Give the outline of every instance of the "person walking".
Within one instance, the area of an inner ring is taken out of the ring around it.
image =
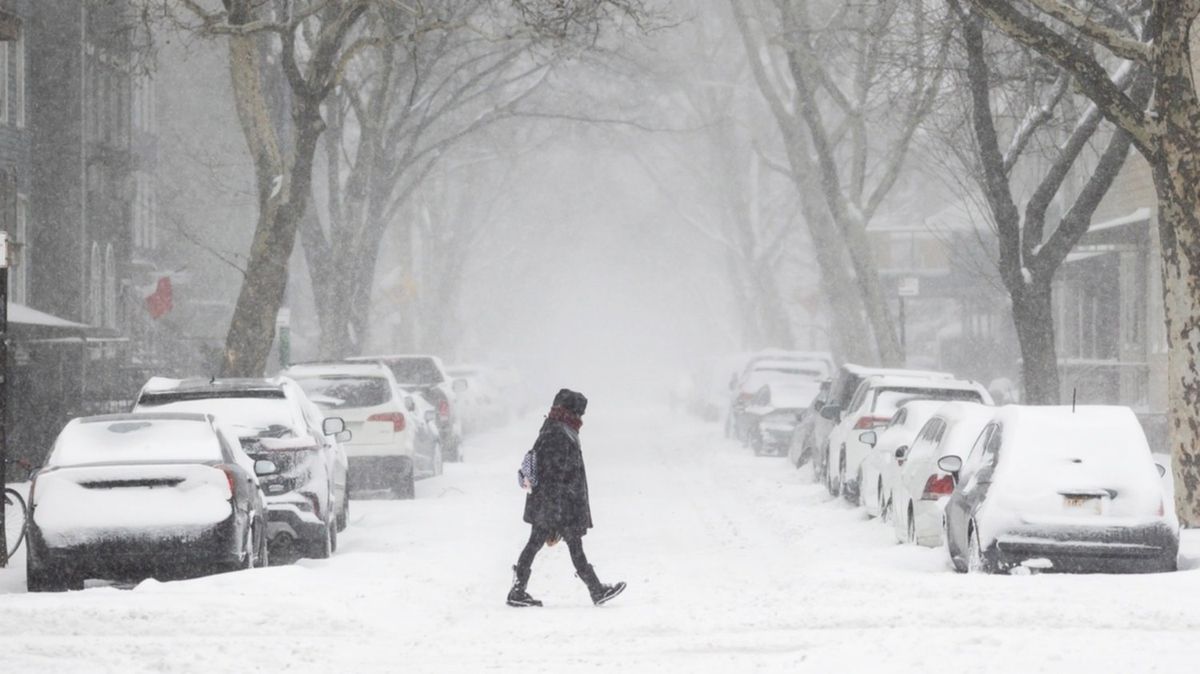
[[[543,606],[527,593],[533,559],[544,545],[565,541],[578,576],[586,585],[593,603],[598,606],[610,601],[625,589],[625,582],[609,585],[601,583],[583,551],[582,538],[593,525],[590,512],[587,480],[579,436],[588,400],[583,394],[563,388],[555,396],[552,407],[518,476],[524,486],[529,488],[524,511],[524,521],[531,525],[530,537],[514,568],[515,580],[507,598],[507,605],[516,607]]]

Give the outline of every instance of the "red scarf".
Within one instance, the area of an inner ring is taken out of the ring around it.
[[[550,411],[547,417],[550,420],[563,423],[577,432],[579,432],[583,423],[582,419],[565,408],[560,406],[553,406]]]

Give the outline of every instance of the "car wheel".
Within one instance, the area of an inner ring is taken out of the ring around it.
[[[415,483],[413,471],[410,469],[407,474],[401,476],[392,491],[394,499],[411,500],[415,498]]]
[[[269,566],[269,551],[270,547],[265,522],[259,520],[256,527],[257,539],[256,567],[263,568]]]
[[[330,550],[331,554],[337,551],[338,547],[338,530],[336,526],[329,526],[330,531],[329,535],[330,543]]]
[[[76,584],[71,577],[65,570],[41,567],[27,562],[27,592],[64,592],[73,588]]]
[[[338,533],[345,530],[348,525],[348,523],[350,508],[349,486],[347,485],[344,493],[342,507],[336,519]]]
[[[846,491],[845,470],[845,456],[843,452],[839,454],[838,470],[836,476],[836,480],[832,494],[835,496],[844,496]]]
[[[906,543],[910,545],[916,545],[916,536],[914,510],[914,506],[910,503],[907,509],[906,524]]]
[[[333,540],[336,535],[335,531],[336,527],[332,526],[327,523],[322,529],[319,535],[308,543],[307,557],[314,559],[327,559],[332,555],[333,549]]]
[[[882,480],[880,479],[877,484],[876,497],[876,506],[879,511],[881,521],[887,522],[886,521],[885,503],[883,493]]]
[[[994,564],[990,559],[988,555],[981,547],[974,527],[972,526],[968,534],[968,556],[967,567],[968,573],[977,574],[990,574],[995,573],[996,569]]]

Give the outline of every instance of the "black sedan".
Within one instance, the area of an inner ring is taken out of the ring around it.
[[[276,472],[271,461],[252,461],[242,450],[236,436],[208,415],[164,413],[93,416],[72,420],[61,432],[45,467],[36,474],[30,489],[28,527],[27,586],[31,592],[81,588],[85,579],[138,580],[148,577],[179,577],[262,566],[267,564],[267,516],[258,476]]]

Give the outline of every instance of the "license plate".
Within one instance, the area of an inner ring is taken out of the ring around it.
[[[1070,496],[1064,496],[1064,509],[1072,514],[1095,515],[1100,515],[1102,511],[1102,500],[1100,496],[1084,495],[1074,495]]]

